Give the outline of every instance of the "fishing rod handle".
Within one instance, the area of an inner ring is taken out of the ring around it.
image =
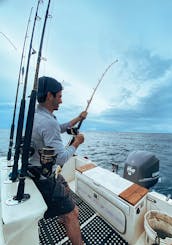
[[[77,135],[73,136],[73,137],[69,144],[67,145],[72,145],[76,148],[78,148],[78,146],[84,142],[84,138],[83,134],[78,133]]]
[[[73,144],[75,140],[75,136],[73,136],[68,145],[69,145],[69,146]]]
[[[82,124],[83,120],[85,120],[87,116],[87,111],[89,106],[90,101],[88,101],[88,104],[86,108],[85,111],[82,112],[79,116],[80,119],[77,126],[77,129],[79,134],[79,130]],[[83,113],[85,113],[83,114]],[[85,115],[84,115],[85,114]]]
[[[83,122],[84,118],[79,121],[81,122],[79,122],[77,127],[78,129],[79,130]]]

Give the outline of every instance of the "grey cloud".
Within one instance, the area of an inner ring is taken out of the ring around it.
[[[137,80],[147,80],[156,79],[163,76],[172,66],[172,59],[166,59],[158,55],[154,54],[150,50],[141,48],[137,48],[131,49],[125,54],[126,58],[127,56],[126,65],[132,74],[133,78]]]
[[[119,131],[142,132],[163,132],[172,131],[172,116],[171,112],[172,104],[172,97],[171,93],[172,89],[172,83],[168,83],[163,87],[154,89],[149,97],[143,98],[138,107],[134,107],[130,109],[112,109],[108,110],[95,119],[100,122],[99,128],[103,127],[108,130],[108,122],[111,122],[110,126],[111,130]],[[104,123],[100,124],[102,120],[107,121],[107,125]],[[168,125],[168,129],[167,126],[165,126]]]
[[[152,96],[148,97],[147,99],[143,101],[142,110],[144,113],[144,114],[158,119],[159,117],[160,119],[168,117],[166,118],[168,119],[169,117],[172,118],[171,110],[172,106],[172,93],[171,95],[172,88],[172,84],[169,84],[165,86],[160,88],[156,88],[156,90],[155,91],[151,91],[153,92]]]

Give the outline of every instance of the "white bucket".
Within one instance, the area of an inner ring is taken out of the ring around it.
[[[172,217],[169,216],[163,213],[156,211],[149,211],[145,214],[144,219],[144,226],[146,234],[146,238],[145,243],[147,245],[157,244],[164,245],[172,245]]]

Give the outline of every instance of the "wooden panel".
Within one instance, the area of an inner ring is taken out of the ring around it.
[[[77,167],[76,170],[77,170],[81,173],[83,173],[83,172],[93,168],[97,166],[96,165],[92,163],[88,163],[90,164],[86,164],[80,167]]]
[[[148,191],[149,190],[137,184],[134,184],[128,188],[119,195],[120,197],[134,206],[143,196],[147,194]]]

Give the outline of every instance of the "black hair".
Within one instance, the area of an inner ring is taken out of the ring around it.
[[[47,96],[47,92],[46,94],[42,96],[37,98],[38,102],[41,103],[45,102]],[[56,92],[49,92],[54,96],[52,97],[56,97]]]

